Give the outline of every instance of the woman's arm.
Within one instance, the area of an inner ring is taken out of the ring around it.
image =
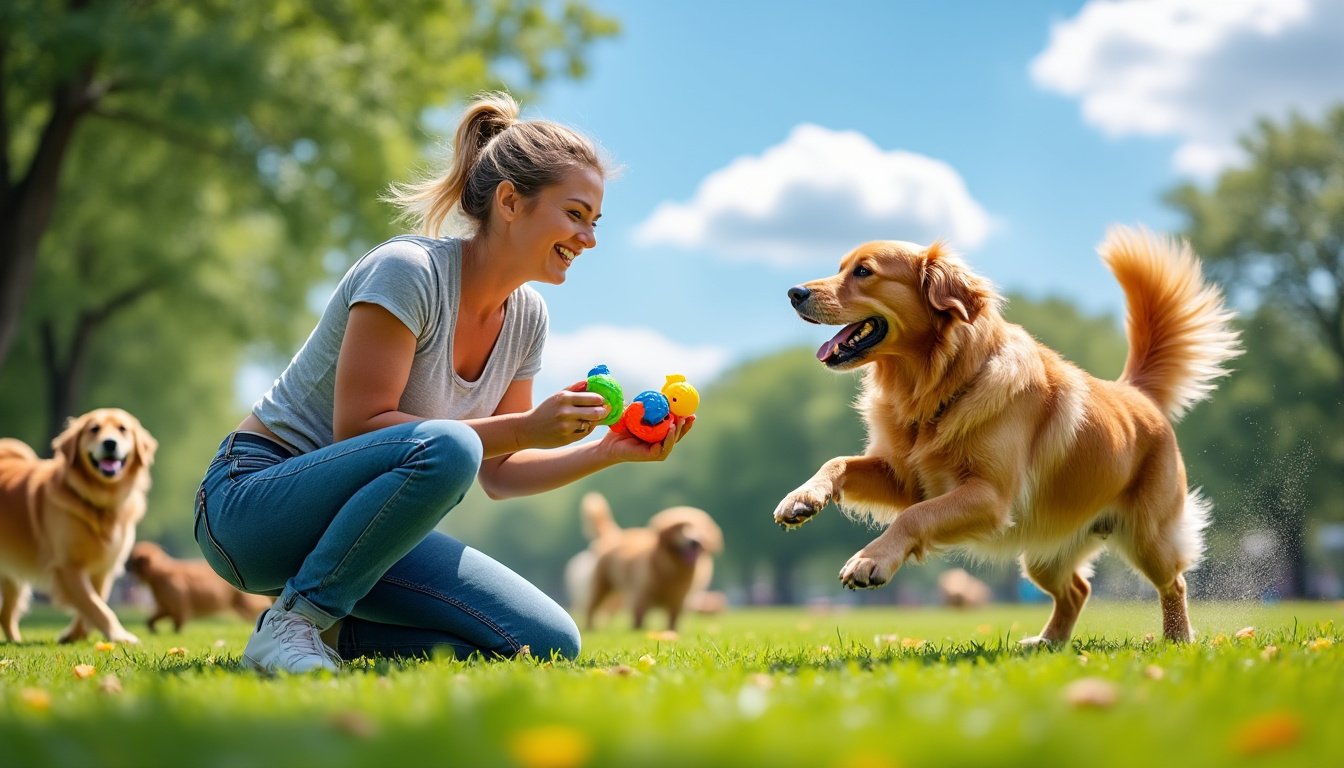
[[[352,305],[337,364],[334,398],[333,431],[335,440],[342,440],[393,425],[426,419],[398,410],[410,373],[417,344],[413,333],[384,307],[363,302]],[[597,422],[608,412],[600,395],[573,389],[555,394],[536,408],[531,408],[531,382],[513,382],[494,416],[466,421],[480,436],[487,459],[529,448],[563,447],[582,438],[586,432],[579,431],[580,426]]]
[[[688,432],[694,422],[694,416],[684,420],[679,419],[662,443],[647,444],[632,436],[608,431],[599,441],[591,441],[554,450],[521,450],[485,460],[478,474],[482,487],[491,499],[529,495],[560,487],[604,468],[620,463],[634,461],[661,461],[667,457],[678,440]],[[510,417],[531,408],[532,382],[528,380],[514,382],[506,392],[494,415],[479,422],[492,422]],[[544,409],[552,401],[574,391],[576,386],[550,397],[534,410]],[[482,431],[477,421],[468,421],[478,432]],[[606,415],[606,408],[601,407],[598,419]],[[582,437],[585,433],[574,435],[575,439]]]

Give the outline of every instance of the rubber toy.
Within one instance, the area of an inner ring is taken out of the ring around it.
[[[647,443],[656,443],[664,440],[675,422],[674,417],[685,418],[693,414],[699,406],[699,396],[697,390],[687,382],[684,376],[677,374],[669,375],[661,391],[646,390],[637,395],[621,415],[619,421],[612,426],[613,431],[630,434]]]
[[[604,365],[595,365],[589,372],[586,380],[587,390],[601,395],[609,408],[609,414],[598,423],[609,427],[615,424],[620,420],[624,404],[623,393],[619,384],[611,377],[608,367]]]

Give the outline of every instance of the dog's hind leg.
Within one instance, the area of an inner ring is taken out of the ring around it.
[[[1046,559],[1034,559],[1025,554],[1022,559],[1023,570],[1029,579],[1054,599],[1051,616],[1039,635],[1022,640],[1021,644],[1029,646],[1056,646],[1066,643],[1070,638],[1077,620],[1091,592],[1089,578],[1092,572],[1091,562],[1100,548],[1099,542],[1091,541],[1081,547],[1061,552]]]
[[[1196,492],[1190,492],[1174,505],[1175,513],[1140,515],[1135,518],[1152,522],[1129,533],[1116,544],[1138,571],[1152,583],[1158,592],[1162,613],[1163,635],[1168,641],[1188,642],[1194,638],[1187,610],[1187,584],[1182,574],[1197,562],[1202,552],[1202,532],[1208,521],[1209,513],[1207,502]],[[1173,505],[1169,502],[1162,506],[1172,510]]]
[[[18,628],[18,621],[27,610],[31,592],[29,585],[25,583],[20,583],[8,578],[0,578],[0,625],[8,642],[21,642],[22,638]]]

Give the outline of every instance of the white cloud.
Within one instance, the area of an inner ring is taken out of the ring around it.
[[[1031,75],[1038,86],[1079,98],[1084,119],[1112,136],[1136,135],[1177,138],[1181,143],[1172,159],[1176,169],[1206,178],[1243,157],[1236,139],[1251,129],[1257,116],[1281,120],[1293,110],[1310,117],[1344,98],[1344,3],[1334,0],[1090,0],[1075,17],[1053,25],[1049,46],[1031,62]]]
[[[805,124],[795,127],[784,142],[756,156],[741,157],[704,178],[689,203],[664,202],[636,229],[635,240],[642,245],[664,244],[709,249],[728,258],[787,266],[811,264],[833,265],[839,256],[861,242],[874,239],[898,239],[926,242],[943,237],[964,252],[982,243],[990,230],[989,216],[969,193],[959,174],[945,162],[905,151],[884,151],[862,134]]]
[[[732,358],[729,348],[709,345],[689,346],[680,344],[651,329],[593,325],[568,334],[550,334],[543,355],[542,370],[534,384],[534,401],[538,402],[558,390],[586,377],[588,370],[597,363],[607,365],[612,375],[625,391],[627,400],[644,389],[661,389],[667,374],[680,373],[694,386],[703,387],[727,367]]]

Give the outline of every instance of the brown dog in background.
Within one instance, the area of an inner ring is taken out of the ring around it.
[[[584,616],[587,628],[593,628],[598,610],[618,599],[631,609],[634,629],[642,629],[649,608],[660,608],[668,614],[668,630],[674,630],[689,595],[706,590],[712,574],[712,558],[723,550],[722,531],[709,515],[701,509],[687,506],[671,507],[653,515],[647,527],[623,529],[615,521],[606,497],[594,492],[583,496],[581,508],[585,531],[591,540],[589,549],[574,558],[567,569],[567,578],[576,612]]]
[[[157,442],[130,413],[113,407],[91,411],[70,421],[65,430],[53,440],[54,458],[42,459],[25,443],[10,438],[0,439],[0,626],[9,642],[21,641],[17,623],[26,610],[33,586],[50,594],[54,601],[74,610],[73,622],[57,637],[61,643],[84,639],[92,627],[113,642],[138,643],[138,638],[125,629],[105,601],[134,541],[136,525],[143,517]]]
[[[1191,640],[1184,574],[1201,555],[1209,505],[1190,488],[1171,422],[1210,394],[1225,362],[1241,352],[1219,290],[1203,281],[1198,260],[1186,244],[1117,227],[1099,249],[1127,296],[1129,355],[1119,381],[1099,381],[1000,316],[1001,299],[991,285],[938,243],[927,247],[900,241],[867,242],[843,257],[839,274],[791,288],[787,294],[800,317],[809,322],[844,326],[816,355],[833,371],[867,367],[858,407],[868,426],[868,447],[863,455],[834,458],[777,505],[773,519],[784,527],[800,526],[833,500],[848,513],[888,524],[884,532],[851,558],[840,571],[840,582],[852,589],[884,585],[907,559],[953,545],[987,558],[1019,556],[1026,575],[1055,599],[1052,615],[1040,634],[1025,644],[1066,642],[1090,591],[1091,562],[1106,544],[1114,548],[1155,585],[1160,597],[1164,636],[1171,641]]]
[[[231,610],[244,619],[251,621],[274,602],[272,598],[245,593],[235,588],[218,575],[203,559],[180,560],[169,555],[155,542],[141,541],[134,544],[125,569],[145,584],[155,597],[156,609],[146,622],[151,632],[155,631],[155,623],[164,618],[170,618],[175,631],[179,632],[187,620]]]

